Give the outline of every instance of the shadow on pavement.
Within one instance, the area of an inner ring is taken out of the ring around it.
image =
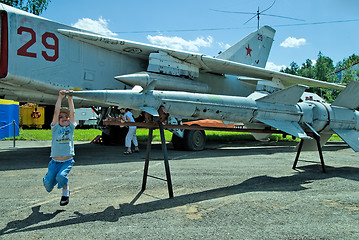
[[[44,229],[48,229],[71,225],[97,221],[108,222],[116,222],[122,217],[168,209],[185,205],[222,197],[252,192],[262,192],[266,191],[279,192],[294,192],[307,190],[303,185],[318,180],[339,177],[356,181],[359,181],[358,168],[346,167],[337,168],[327,167],[327,174],[318,173],[318,165],[308,165],[310,166],[300,167],[301,172],[297,172],[290,176],[278,177],[272,177],[264,175],[251,178],[241,183],[235,185],[208,190],[200,192],[176,196],[171,199],[162,199],[150,202],[143,203],[135,205],[136,201],[140,198],[143,192],[139,192],[130,203],[120,204],[118,209],[113,206],[107,207],[104,211],[85,214],[75,211],[76,217],[68,219],[36,226],[33,225],[48,221],[55,217],[64,210],[58,210],[53,213],[47,214],[40,212],[40,206],[32,208],[32,212],[26,219],[9,222],[5,228],[0,231],[0,235],[9,234],[19,232],[29,232]]]

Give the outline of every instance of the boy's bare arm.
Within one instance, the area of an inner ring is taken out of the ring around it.
[[[55,105],[55,107],[52,123],[53,127],[58,121],[59,115],[61,107],[61,104],[63,99],[66,95],[65,96],[66,92],[65,90],[61,90],[60,89],[59,94],[57,101]]]
[[[67,95],[69,108],[70,114],[69,112],[70,121],[73,123],[75,123],[75,109],[73,101],[73,96],[69,95]],[[71,90],[69,90],[69,92],[74,92]]]

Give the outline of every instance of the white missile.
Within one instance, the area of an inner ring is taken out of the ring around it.
[[[137,72],[139,73],[128,74],[114,77],[115,79],[131,86],[137,85],[146,88],[152,81],[156,81],[156,89],[165,90],[183,91],[192,92],[197,92],[206,93],[209,91],[209,87],[207,84],[196,81],[190,79],[168,75],[148,72]]]
[[[311,129],[319,133],[331,134],[335,132],[356,151],[359,151],[359,112],[353,109],[359,104],[353,104],[352,95],[343,96],[343,92],[339,97],[338,105],[312,101],[298,102],[307,87],[302,85],[297,85],[273,93],[255,100],[250,98],[220,95],[167,91],[161,91],[153,90],[154,81],[147,89],[139,90],[135,88],[132,90],[111,90],[81,91],[72,93],[75,96],[80,97],[111,105],[143,110],[155,116],[159,108],[163,106],[171,116],[183,118],[210,119],[247,123],[262,123],[301,139],[311,139],[305,132]],[[356,93],[359,89],[359,81],[349,85],[346,93]],[[359,97],[355,96],[354,101],[358,103]]]

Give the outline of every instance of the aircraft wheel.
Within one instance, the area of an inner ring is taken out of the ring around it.
[[[205,131],[203,130],[185,130],[184,135],[184,144],[185,150],[194,151],[200,151],[204,149],[205,147],[206,142],[206,138]]]

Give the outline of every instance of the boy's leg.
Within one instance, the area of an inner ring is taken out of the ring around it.
[[[62,188],[63,193],[60,201],[60,205],[63,206],[67,205],[69,202],[69,195],[68,178],[67,176],[72,168],[72,167],[74,163],[74,159],[66,161],[63,164],[62,162],[62,166],[59,172],[56,177],[56,179],[58,183],[58,188]]]
[[[68,160],[62,163],[61,162],[61,167],[57,175],[56,176],[56,180],[58,184],[58,189],[68,186],[68,178],[67,176],[72,168],[73,165],[75,161],[72,159],[70,160]]]
[[[47,192],[51,192],[54,187],[57,183],[56,181],[56,177],[58,170],[58,169],[55,162],[52,160],[51,160],[48,165],[48,169],[47,173],[43,179],[43,183],[45,188],[47,191]]]
[[[67,205],[69,202],[69,194],[70,196],[69,187],[67,186],[65,187],[63,187],[62,192],[63,190],[62,196],[60,201],[60,205],[63,206]]]

